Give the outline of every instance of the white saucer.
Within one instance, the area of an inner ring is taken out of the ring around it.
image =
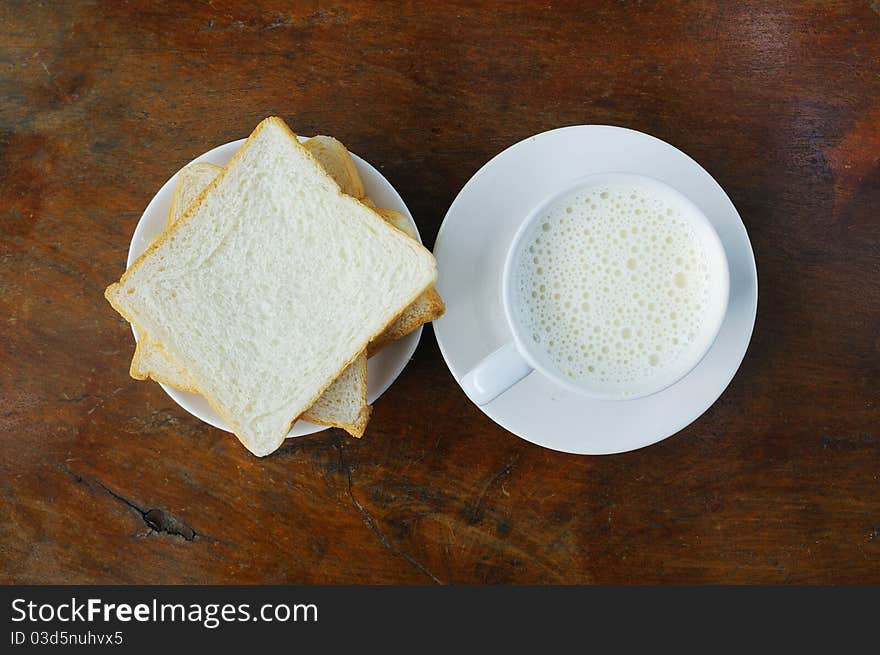
[[[466,184],[450,207],[438,234],[434,251],[439,266],[438,290],[446,304],[446,314],[433,325],[441,351],[457,382],[481,359],[511,339],[501,304],[501,275],[505,254],[518,226],[533,207],[580,176],[605,172],[624,172],[651,176],[677,189],[697,204],[715,227],[730,262],[730,299],[724,322],[711,349],[693,371],[671,387],[650,396],[630,401],[594,400],[556,386],[537,371],[480,409],[502,427],[526,440],[554,450],[578,454],[607,454],[623,452],[653,444],[683,429],[705,412],[724,391],[741,363],[751,337],[757,310],[757,275],[752,249],[744,226],[733,204],[715,180],[695,161],[666,142],[636,131],[610,126],[572,126],[538,134],[508,148],[483,166]]]
[[[382,348],[380,352],[369,359],[367,402],[372,403],[381,396],[401,373],[411,358],[417,346],[423,329],[419,328],[407,336]],[[165,228],[171,200],[175,189],[177,173],[167,181],[149,203],[134,232],[128,255],[127,266],[131,265]],[[367,194],[379,207],[394,209],[404,214],[418,232],[409,210],[398,193],[383,175],[367,162],[352,153]],[[212,426],[229,431],[229,427],[202,396],[177,390],[166,385],[161,385],[167,394],[186,411]],[[246,139],[241,139],[217,147],[190,162],[207,162],[224,167]],[[287,437],[305,436],[327,428],[301,420],[296,422]],[[136,330],[132,327],[136,341],[138,337]],[[301,142],[307,137],[299,137]]]

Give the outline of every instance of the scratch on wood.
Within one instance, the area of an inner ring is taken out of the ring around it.
[[[487,480],[483,486],[473,506],[465,509],[465,517],[469,524],[476,524],[482,517],[482,506],[485,498],[490,488],[498,481],[509,476],[519,459],[518,453],[503,467]]]

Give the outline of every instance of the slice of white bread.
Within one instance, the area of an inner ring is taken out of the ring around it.
[[[198,390],[227,421],[244,445],[256,455],[267,455],[279,447],[290,426],[341,372],[436,279],[436,264],[429,251],[388,224],[379,215],[342,191],[279,118],[268,118],[259,125],[229,164],[171,229],[152,245],[105,295],[119,313],[155,338],[190,374]]]
[[[355,438],[363,436],[371,411],[366,401],[366,354],[362,354],[324,393],[300,418],[314,423],[343,429]],[[148,378],[182,390],[195,391],[194,384],[181,366],[159,345],[143,334],[136,347],[130,370],[132,378],[144,380]],[[435,288],[431,287],[412,303],[397,320],[368,346],[369,356],[373,355],[389,342],[402,338],[423,324],[441,317],[446,308]],[[342,143],[332,137],[316,136],[302,143],[344,190],[362,189],[363,185],[352,157]],[[169,213],[169,226],[175,223],[209,183],[222,171],[221,167],[208,163],[194,163],[181,170]],[[418,237],[408,220],[402,213],[389,209],[376,209],[378,213],[390,223],[413,238]],[[367,196],[361,200],[369,206],[376,207]]]
[[[318,162],[324,167],[328,174],[336,180],[342,192],[359,199],[364,198],[365,192],[362,180],[357,170],[356,165],[349,152],[341,142],[331,136],[318,135],[305,140],[304,145]]]
[[[322,425],[341,428],[358,439],[363,436],[371,411],[367,401],[366,353],[362,353],[325,391],[317,401],[302,415],[301,419]],[[142,380],[151,379],[184,391],[196,392],[195,385],[184,368],[175,361],[160,344],[143,333],[137,343],[129,372],[133,378]],[[192,203],[215,177],[222,171],[222,167],[207,163],[195,163],[185,167],[178,173],[178,180],[169,213],[169,226],[177,222]],[[317,149],[321,158],[316,157],[326,170],[341,170],[334,162],[340,157],[338,149],[322,148]],[[311,139],[304,144],[312,152]]]
[[[440,318],[445,313],[445,304],[433,285],[424,292],[380,335],[369,344],[367,351],[368,355],[372,356],[388,343],[406,336],[423,324]],[[409,220],[402,214],[394,210],[379,208],[375,210],[391,224],[414,239],[417,239],[417,234],[413,229]]]
[[[187,165],[179,172],[174,194],[171,202],[166,225],[166,229],[170,227],[180,219],[200,194],[217,176],[223,168],[206,162],[199,162]]]
[[[322,425],[341,428],[354,437],[359,438],[363,436],[372,411],[371,407],[367,402],[367,351],[362,351],[353,362],[333,382],[302,416],[305,420]]]

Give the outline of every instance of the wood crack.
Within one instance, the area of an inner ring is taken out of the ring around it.
[[[185,540],[191,542],[198,540],[216,542],[217,540],[211,537],[197,533],[193,528],[170,513],[159,508],[146,508],[119,493],[101,481],[93,477],[80,475],[65,465],[59,465],[60,469],[66,473],[76,482],[85,486],[91,490],[100,490],[121,504],[138,513],[144,523],[152,532],[181,537]]]
[[[344,448],[338,437],[334,436],[334,446],[338,452],[340,469],[347,475],[347,494],[364,521],[375,535],[384,548],[394,555],[402,558],[428,577],[436,584],[444,584],[441,580],[409,553],[394,546],[380,529],[376,521],[361,503],[354,493],[352,470],[344,455]]]

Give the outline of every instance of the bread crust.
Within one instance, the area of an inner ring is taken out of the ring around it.
[[[358,199],[364,198],[365,194],[363,183],[354,161],[349,152],[341,142],[333,137],[322,135],[317,135],[308,139],[302,144],[319,162],[321,161],[316,153],[322,150],[334,152],[335,163],[340,164],[345,172],[346,180],[336,179],[329,170],[325,169],[336,182],[344,193]]]
[[[368,356],[371,357],[381,350],[384,346],[408,335],[426,323],[436,320],[445,313],[445,304],[435,288],[431,286],[412,304],[418,307],[411,306],[393,323],[382,333],[370,343],[367,349]]]

